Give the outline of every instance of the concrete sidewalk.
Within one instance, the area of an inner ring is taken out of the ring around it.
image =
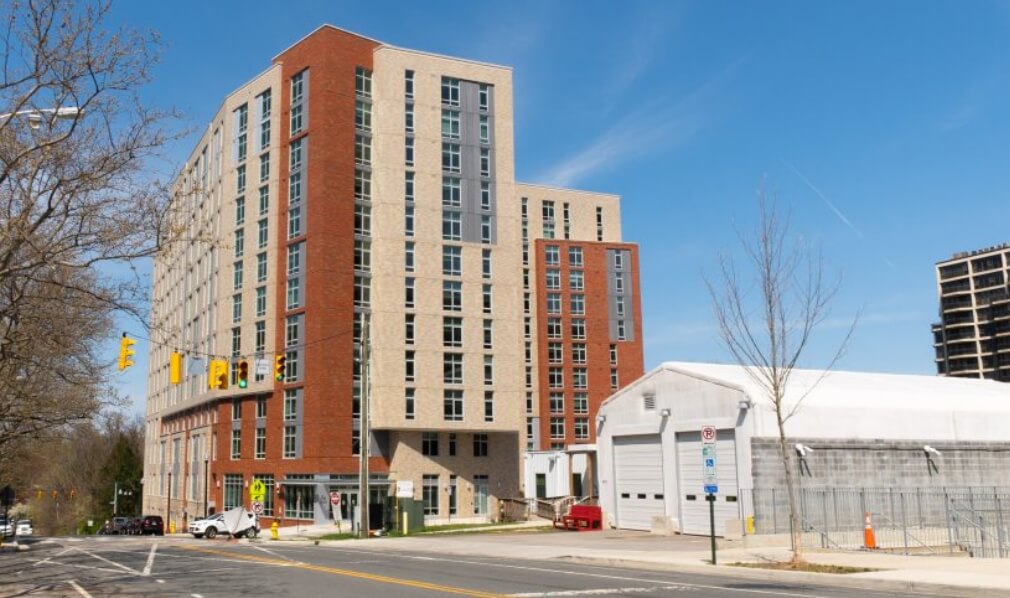
[[[826,574],[732,567],[733,562],[788,561],[791,552],[782,548],[724,548],[717,551],[718,567],[711,566],[708,538],[688,536],[665,537],[636,532],[606,530],[601,532],[514,533],[433,535],[353,541],[332,542],[343,549],[413,551],[475,557],[493,557],[545,560],[561,559],[590,564],[601,564],[648,569],[689,571],[767,580],[778,579],[872,589],[916,591],[951,596],[1010,596],[1010,560],[938,556],[910,556],[862,552],[830,552],[811,549],[805,553],[806,559],[812,563],[878,569],[874,572],[850,574]]]

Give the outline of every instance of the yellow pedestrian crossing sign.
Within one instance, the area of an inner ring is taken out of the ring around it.
[[[266,492],[266,486],[262,480],[257,479],[252,482],[249,490],[250,500],[253,502],[261,502],[264,500]]]

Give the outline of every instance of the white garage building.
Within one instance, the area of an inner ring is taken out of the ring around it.
[[[608,525],[625,529],[678,531],[689,534],[708,534],[709,518],[703,487],[701,427],[709,425],[718,428],[716,448],[719,492],[716,503],[716,531],[722,536],[727,520],[743,521],[754,510],[753,489],[784,487],[783,472],[776,445],[778,432],[773,412],[763,392],[741,366],[668,361],[607,400],[598,411],[597,428],[599,499]],[[902,375],[794,370],[787,392],[787,403],[804,396],[801,410],[786,424],[789,441],[815,449],[805,457],[802,483],[809,487],[917,487],[925,484],[1010,486],[1010,384],[984,380]],[[935,447],[944,456],[929,460],[923,446]]]

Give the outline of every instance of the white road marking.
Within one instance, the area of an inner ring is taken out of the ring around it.
[[[166,582],[162,579],[157,579],[156,582],[162,584]]]
[[[141,576],[142,574],[136,570],[96,554],[90,552],[81,548],[73,547],[73,549],[84,553],[98,560],[111,564],[135,575]]]
[[[82,596],[86,598],[93,598],[92,595],[85,590],[73,580],[69,580],[68,583]]]
[[[509,594],[510,596],[520,598],[541,598],[558,597],[581,596],[591,596],[617,594],[650,593],[660,590],[667,591],[678,588],[664,587],[657,587],[652,587],[601,588],[595,589],[522,593]]]
[[[33,564],[33,567],[36,566],[47,563],[52,563],[51,559],[62,555],[70,551],[72,548],[67,548],[62,551],[45,559],[37,561]]]
[[[194,598],[203,598],[203,596],[199,594],[191,594],[191,597]]]
[[[158,544],[157,542],[153,543],[144,568],[142,574],[144,576],[149,576],[152,568]]]
[[[266,553],[278,558],[294,563],[301,564],[305,564],[289,557],[275,552],[266,548],[254,545],[250,545],[250,547],[255,549]]]

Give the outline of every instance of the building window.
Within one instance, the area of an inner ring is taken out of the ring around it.
[[[462,282],[456,281],[443,281],[443,309],[447,311],[462,311]]]
[[[261,321],[255,322],[255,352],[262,353],[265,351],[265,334],[266,336],[265,322]],[[263,379],[261,374],[257,373],[255,376],[256,381],[259,381]]]
[[[548,343],[548,363],[563,363],[563,347],[562,343]]]
[[[602,207],[597,207],[596,210],[597,237],[597,241],[603,241],[603,214]]]
[[[233,297],[233,309],[232,318],[233,322],[240,322],[242,315],[241,313],[242,309],[242,294],[234,294]]]
[[[422,489],[423,511],[424,515],[439,515],[439,476],[436,474],[424,474],[422,478]]]
[[[562,322],[561,318],[548,318],[547,323],[547,337],[553,339],[558,339],[562,338]]]
[[[442,236],[444,240],[455,241],[460,241],[462,238],[462,216],[460,212],[449,210],[443,210],[442,223]]]
[[[483,322],[483,349],[493,349],[493,321],[486,318]]]
[[[494,422],[494,391],[485,391],[484,396],[484,421],[489,422]]]
[[[244,251],[244,229],[237,229],[234,234],[234,258],[242,258]]]
[[[405,270],[408,272],[413,272],[415,267],[415,247],[414,242],[405,242]]]
[[[485,433],[475,433],[473,436],[473,457],[488,457],[488,435]]]
[[[405,308],[413,308],[415,305],[415,280],[412,276],[405,279]]]
[[[370,286],[369,279],[364,276],[354,276],[354,293],[353,297],[355,306],[362,307],[370,307]]]
[[[415,388],[405,388],[405,419],[410,420],[415,419]]]
[[[406,382],[413,382],[415,379],[415,351],[411,350],[405,352],[404,362],[405,370],[405,374],[404,378]]]
[[[624,261],[623,255],[623,251],[614,251],[614,266],[615,270],[622,270]]]
[[[355,134],[355,163],[362,166],[367,166],[371,164],[371,138],[367,136],[359,134]]]
[[[266,428],[256,428],[255,439],[255,448],[254,459],[265,459],[266,453]]]
[[[490,139],[490,130],[489,117],[486,115],[480,115],[479,120],[479,139],[481,143],[489,143]]]
[[[585,319],[574,319],[574,317],[571,321],[571,335],[574,340],[584,340],[586,337]]]
[[[266,247],[268,243],[269,238],[268,231],[268,219],[262,219],[258,221],[258,249],[262,249]]]
[[[482,278],[492,278],[492,257],[490,249],[482,249]]]
[[[564,384],[564,376],[562,368],[554,367],[548,368],[548,383],[550,388],[563,388]]]
[[[414,137],[409,136],[405,138],[405,166],[414,166]]]
[[[611,365],[616,366],[618,363],[618,353],[617,346],[612,343],[609,347],[609,361]]]
[[[259,182],[264,183],[268,181],[270,168],[270,154],[267,152],[260,155],[260,173]],[[267,191],[267,187],[260,187],[261,205],[262,207],[262,198]],[[261,213],[266,211],[261,209]]]
[[[443,317],[443,345],[447,347],[461,347],[463,344],[463,319],[458,317]]]
[[[356,100],[355,105],[355,127],[358,129],[366,132],[370,132],[372,123],[371,116],[371,104],[361,100]]]
[[[442,188],[442,202],[444,206],[451,207],[461,207],[461,179],[454,177],[443,177]]]
[[[554,201],[544,201],[542,205],[542,212],[543,238],[548,239],[554,239],[555,223],[555,218]]]
[[[617,369],[611,369],[610,374],[610,383],[611,389],[619,389],[619,377]]]
[[[271,121],[270,123],[272,97],[271,90],[268,89],[258,96],[259,103],[260,125],[259,149],[263,150],[268,148],[270,144],[271,130]]]
[[[573,315],[581,315],[585,314],[585,299],[584,295],[578,294],[573,294],[570,299],[571,307],[571,311]]]
[[[242,197],[240,197],[235,200],[235,225],[240,226],[244,224],[245,214],[245,199]]]
[[[546,288],[554,290],[561,288],[560,277],[560,271],[556,269],[548,269],[545,274],[546,280]]]
[[[479,109],[482,111],[489,111],[489,106],[490,86],[486,84],[480,84],[478,88],[478,99]]]
[[[492,314],[492,285],[488,284],[484,284],[482,287],[482,303],[483,313],[488,314]]]
[[[262,283],[266,281],[267,277],[267,255],[265,252],[257,254],[257,283]]]
[[[481,181],[481,209],[488,211],[491,210],[491,183],[488,181]]]
[[[618,321],[617,328],[617,338],[622,341],[626,340],[626,329],[625,322],[622,320]]]
[[[238,357],[241,353],[241,330],[238,326],[232,329],[232,357]]]
[[[443,353],[443,382],[446,384],[463,384],[463,354],[457,353]]]
[[[247,155],[248,108],[245,103],[234,111],[236,138],[236,160],[240,162],[245,160]]]
[[[427,456],[439,456],[439,434],[436,432],[422,432],[422,455]]]
[[[588,376],[586,368],[573,368],[573,388],[578,389],[586,389],[588,386]]]
[[[291,239],[300,236],[302,233],[300,213],[300,207],[293,207],[288,209],[288,238]]]
[[[241,429],[232,429],[231,434],[231,451],[230,456],[232,460],[237,460],[241,458]]]
[[[580,270],[572,270],[569,275],[570,281],[570,289],[573,291],[580,291],[584,290],[584,273]]]
[[[564,394],[561,392],[551,392],[549,395],[549,410],[551,414],[560,413],[564,413]]]
[[[415,341],[415,314],[405,314],[405,344],[412,345]]]
[[[481,176],[489,177],[491,173],[491,152],[490,148],[480,148],[480,172]]]
[[[246,165],[239,165],[236,170],[236,192],[240,194],[245,192],[246,186]]]
[[[443,257],[442,268],[443,266],[443,275],[450,276],[460,276],[462,273],[462,247],[458,246],[445,245],[442,249]]]
[[[556,266],[560,264],[560,250],[559,246],[553,245],[545,246],[545,264],[549,266]]]
[[[290,135],[295,135],[303,130],[305,126],[306,102],[306,87],[307,71],[303,71],[291,77],[290,101],[291,105],[290,122]]]
[[[443,104],[459,107],[460,103],[460,81],[457,79],[443,77],[441,84],[441,99]]]
[[[483,360],[483,368],[484,384],[487,386],[493,386],[494,374],[493,355],[484,355]]]
[[[556,417],[550,417],[550,437],[553,439],[564,439],[565,435],[564,428],[564,418]]]
[[[405,95],[406,99],[413,99],[414,95],[414,70],[405,70]]]
[[[574,421],[574,434],[576,440],[588,440],[589,436],[589,431],[588,420],[585,418],[576,418]]]
[[[615,299],[615,312],[617,317],[625,317],[625,302],[623,296],[616,296]]]
[[[459,144],[455,143],[442,143],[442,167],[444,171],[455,173],[461,173],[461,149]]]
[[[442,136],[451,139],[460,139],[460,112],[453,110],[443,109],[441,116]]]
[[[243,263],[240,261],[233,263],[233,290],[240,290],[243,284]]]
[[[561,306],[562,302],[561,293],[547,293],[546,301],[547,313],[554,314],[560,314],[562,309]]]
[[[224,474],[224,508],[225,510],[243,506],[243,476],[240,474]]]
[[[287,459],[296,458],[297,456],[297,426],[287,425],[284,427],[283,450],[283,458]]]
[[[365,68],[357,67],[356,70],[355,89],[358,96],[366,98],[371,98],[372,85],[371,72]]]
[[[587,353],[586,344],[572,344],[572,359],[573,363],[578,364],[587,364]]]
[[[287,299],[286,308],[289,310],[298,308],[301,306],[300,299],[300,278],[292,278],[287,281]]]
[[[456,390],[446,389],[444,392],[444,400],[443,407],[445,421],[463,421],[463,390]]]
[[[623,276],[619,275],[614,278],[615,288],[615,293],[624,293],[624,280]]]
[[[589,412],[588,405],[588,394],[584,392],[575,392],[573,399],[573,409],[575,414],[586,414]]]
[[[481,226],[480,230],[481,240],[482,243],[491,243],[491,235],[492,223],[490,215],[481,215]]]
[[[447,448],[447,452],[448,456],[453,457],[457,455],[457,433],[449,433],[448,436]]]

